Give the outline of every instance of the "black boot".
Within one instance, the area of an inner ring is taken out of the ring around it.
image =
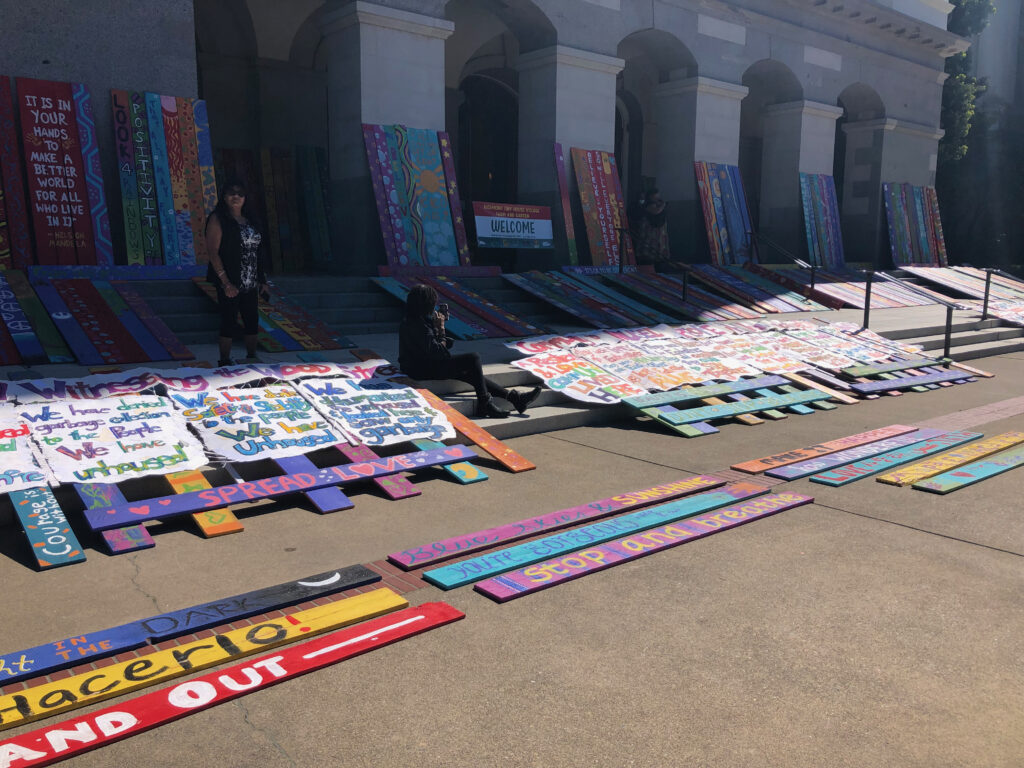
[[[510,391],[508,398],[509,402],[513,405],[520,414],[523,414],[527,409],[539,396],[542,390],[541,386],[537,386],[526,392]]]
[[[500,407],[491,396],[484,400],[478,400],[477,403],[475,415],[476,418],[507,418],[510,412]]]

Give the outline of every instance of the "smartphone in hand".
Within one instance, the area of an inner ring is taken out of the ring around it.
[[[449,316],[449,304],[441,302],[443,303],[438,304],[438,311],[446,320]]]

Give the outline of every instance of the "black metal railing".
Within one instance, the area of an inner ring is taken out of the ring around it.
[[[884,272],[872,270],[861,270],[867,276],[865,290],[864,316],[862,325],[865,329],[869,328],[872,286],[874,280],[876,276],[881,280],[899,285],[901,289],[925,298],[930,302],[946,306],[946,313],[944,347],[942,364],[947,368],[950,366],[951,340],[953,313],[957,306],[953,303],[942,300],[930,293],[921,290],[911,283],[903,281]]]
[[[986,274],[985,283],[985,288],[982,312],[982,320],[988,320],[988,310],[990,298],[991,283],[992,275],[995,274],[1008,278],[1016,282],[1020,282],[1020,278],[1003,270],[996,268],[983,268]]]

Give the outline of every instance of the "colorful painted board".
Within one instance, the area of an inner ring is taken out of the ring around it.
[[[410,210],[421,222],[424,241],[424,263],[439,266],[453,266],[461,264],[452,224],[451,207],[447,192],[441,155],[439,150],[436,132],[428,130],[394,126],[399,138],[399,146],[403,147],[402,132],[407,136],[404,146],[403,160],[407,187],[410,191]]]
[[[784,466],[858,446],[915,431],[915,427],[897,424],[806,447],[731,465],[731,469],[752,474],[760,473],[778,467]]]
[[[789,393],[777,395],[771,394],[743,401],[681,410],[662,414],[662,419],[673,424],[685,424],[758,412],[828,399],[828,395],[813,389],[812,391]]]
[[[152,361],[173,359],[160,342],[123,299],[109,281],[95,280],[91,283],[113,313],[117,320],[138,344],[148,359]]]
[[[383,178],[385,173],[389,172],[390,164],[387,160],[386,146],[382,149],[378,144],[373,125],[364,123],[362,129],[364,144],[370,172],[370,178],[387,260],[388,264],[397,265],[401,263],[398,257],[395,241],[395,231],[393,227],[389,207],[388,192],[385,188]]]
[[[277,497],[300,491],[305,492],[332,485],[339,485],[403,471],[408,471],[475,458],[473,451],[459,444],[442,450],[420,451],[370,461],[325,468],[314,472],[274,477],[172,496],[155,498],[116,506],[103,510],[87,510],[85,516],[90,526],[99,531],[147,520],[155,520],[243,501]]]
[[[919,442],[911,445],[814,475],[810,478],[811,482],[837,487],[877,474],[893,467],[912,462],[925,456],[931,455],[982,437],[982,433],[962,432],[957,431],[943,434],[932,439]]]
[[[504,273],[502,278],[532,295],[581,320],[597,328],[607,328],[614,327],[617,323],[576,304],[564,296],[552,291],[550,287],[537,281],[531,273],[516,274],[512,273]]]
[[[163,255],[162,263],[177,266],[183,264],[178,239],[178,230],[174,204],[175,200],[168,155],[168,149],[164,127],[164,116],[161,96],[147,91],[144,96],[145,110],[148,123],[152,170]]]
[[[33,488],[10,491],[9,496],[18,519],[27,537],[37,569],[44,570],[85,561],[86,557],[79,542],[51,490],[46,485]]]
[[[156,177],[154,171],[154,157],[150,142],[149,120],[144,93],[132,91],[128,93],[134,171],[140,219],[142,261],[130,260],[128,264],[144,264],[154,266],[163,265],[163,248],[160,224],[160,212],[156,188]]]
[[[859,460],[879,455],[883,453],[937,437],[945,432],[938,429],[926,428],[857,446],[792,464],[773,468],[766,471],[766,475],[787,480],[793,480],[829,470]]]
[[[120,282],[110,283],[126,304],[153,336],[174,360],[193,360],[195,356],[178,338],[164,322],[160,317],[156,315],[146,301],[128,283]]]
[[[110,554],[118,554],[152,547],[156,544],[143,524],[105,531],[101,534]],[[93,483],[85,484],[74,483],[73,487],[87,509],[103,507],[126,502],[116,484]],[[2,658],[0,658],[0,666],[2,666]]]
[[[810,260],[813,265],[837,268],[844,266],[845,260],[839,226],[839,212],[833,177],[827,174],[813,174],[801,172],[799,175],[805,230]]]
[[[423,572],[423,578],[436,586],[448,590],[557,555],[575,551],[581,547],[592,546],[623,535],[627,535],[767,493],[767,487],[754,483],[743,481],[688,498],[671,502],[585,526]]]
[[[196,98],[193,102],[193,116],[195,125],[197,149],[200,176],[204,202],[203,210],[204,214],[209,214],[216,205],[218,194],[214,166],[206,101]]]
[[[592,263],[596,265],[607,264],[618,264],[618,246],[609,213],[599,196],[595,178],[597,163],[596,152],[573,147],[570,152],[580,198]]]
[[[407,170],[407,134],[397,132],[397,126],[382,126],[386,142],[391,168],[391,176],[398,198],[398,211],[404,237],[403,241],[407,244],[407,257],[410,264],[427,264],[422,223],[416,214],[414,207],[414,199],[415,188]],[[402,239],[396,229],[396,239]]]
[[[62,722],[20,735],[0,744],[0,754],[17,758],[25,768],[47,765],[55,761],[71,757],[151,729],[277,683],[342,661],[463,618],[464,614],[444,603],[427,603],[373,620],[354,628],[330,634],[320,639],[278,650],[272,655],[203,675],[169,689],[162,689],[74,719],[74,728],[70,722]],[[73,741],[68,734],[76,734]]]
[[[79,363],[83,365],[98,365],[106,362],[73,316],[55,288],[48,282],[44,280],[34,282],[35,292],[52,319],[56,327]]]
[[[627,404],[637,408],[652,407],[667,405],[675,405],[689,401],[778,386],[786,384],[787,380],[780,376],[769,375],[750,379],[741,379],[736,381],[719,384],[711,384],[698,387],[687,387],[672,391],[641,396],[626,399]]]
[[[21,306],[14,291],[5,278],[6,272],[0,271],[0,316],[18,351],[21,361],[27,364],[48,362],[48,357],[29,320]]]
[[[752,228],[738,166],[700,161],[694,161],[695,169],[713,265],[743,264],[748,261],[756,261],[756,250],[752,238]]]
[[[272,302],[268,305],[264,305],[263,312],[280,327],[288,332],[294,338],[306,338],[313,349],[341,349],[354,347],[355,343],[345,336],[337,332],[325,323],[307,312],[300,306],[279,292],[272,292]]]
[[[187,195],[187,208],[190,220],[195,259],[193,263],[200,264],[206,263],[209,259],[206,246],[205,231],[204,197],[200,172],[196,131],[192,100],[187,98],[176,97],[183,162],[183,166]]]
[[[442,164],[455,235],[455,239],[458,250],[459,263],[464,266],[470,266],[470,253],[464,224],[462,202],[459,194],[454,162],[454,156],[450,138],[447,132],[439,131],[436,136],[440,149]]]
[[[337,486],[329,486],[324,488],[317,489],[303,494],[318,513],[325,514],[353,508],[354,505],[347,495]],[[303,472],[315,471],[318,467],[304,455],[275,458],[274,463],[283,474],[296,474]]]
[[[120,184],[122,208],[122,219],[125,238],[127,264],[144,264],[143,237],[138,185],[136,176],[130,94],[125,90],[111,90],[111,100],[116,151],[116,160]]]
[[[374,478],[373,482],[393,500],[398,500],[421,495],[422,491],[418,488],[403,474],[395,474]],[[366,462],[381,458],[373,450],[364,445],[351,445],[339,444],[336,448],[351,462]]]
[[[244,527],[228,506],[223,508],[203,510],[192,515],[193,519],[205,539],[244,531]],[[187,470],[166,474],[166,479],[173,491],[178,494],[201,491],[212,487],[203,474],[197,470]],[[121,501],[106,505],[109,507]]]
[[[951,371],[947,370],[941,372],[909,377],[901,379],[888,379],[877,381],[858,382],[851,384],[851,389],[862,394],[868,394],[882,392],[895,389],[904,389],[927,384],[961,380],[965,377],[963,371]]]
[[[75,105],[78,131],[94,238],[95,264],[113,264],[114,260],[109,221],[98,148],[92,104],[89,91],[84,83],[75,83],[72,87],[72,94]]]
[[[814,502],[813,497],[787,492],[770,495],[715,511],[701,514],[663,526],[605,543],[587,547],[576,552],[507,573],[475,584],[474,589],[498,602],[504,602],[658,552],[780,512]]]
[[[161,113],[167,156],[167,162],[170,178],[178,245],[178,264],[189,265],[196,263],[191,215],[188,209],[189,202],[187,181],[185,171],[185,162],[178,110],[178,102],[174,96],[160,96]]]
[[[105,362],[111,364],[118,364],[145,361],[149,359],[137,342],[126,330],[100,295],[90,280],[76,278],[68,280],[52,280],[52,284]]]
[[[910,485],[916,482],[957,468],[1017,445],[1024,443],[1024,432],[1012,431],[971,444],[881,476],[875,478],[879,482],[900,486]]]
[[[946,494],[1003,473],[1020,466],[1024,465],[1024,448],[1018,446],[991,456],[984,460],[965,465],[953,470],[913,483],[913,488],[941,494]]]
[[[470,484],[488,479],[488,475],[483,471],[470,462],[460,462],[443,466],[443,470],[461,484]],[[410,441],[417,449],[426,450],[444,447],[444,443],[435,440],[425,439],[415,439]]]
[[[0,179],[3,185],[3,194],[10,255],[10,264],[16,268],[23,269],[34,263],[32,243],[29,228],[29,211],[26,201],[17,126],[14,114],[12,89],[8,76],[0,73]]]
[[[510,543],[535,534],[563,529],[585,520],[596,520],[626,509],[641,508],[656,502],[665,502],[701,491],[708,491],[725,485],[726,481],[711,475],[697,475],[685,479],[615,496],[476,532],[434,542],[387,555],[389,561],[406,570],[420,567],[428,563],[436,563],[462,556],[503,543]]]
[[[422,280],[435,287],[441,294],[498,327],[503,329],[511,336],[521,336],[546,333],[544,329],[516,316],[447,276],[440,275],[436,277],[421,278]]]

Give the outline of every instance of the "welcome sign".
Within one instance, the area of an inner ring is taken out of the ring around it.
[[[481,202],[474,201],[473,206],[476,225],[478,247],[484,248],[553,248],[553,236],[550,207]]]

